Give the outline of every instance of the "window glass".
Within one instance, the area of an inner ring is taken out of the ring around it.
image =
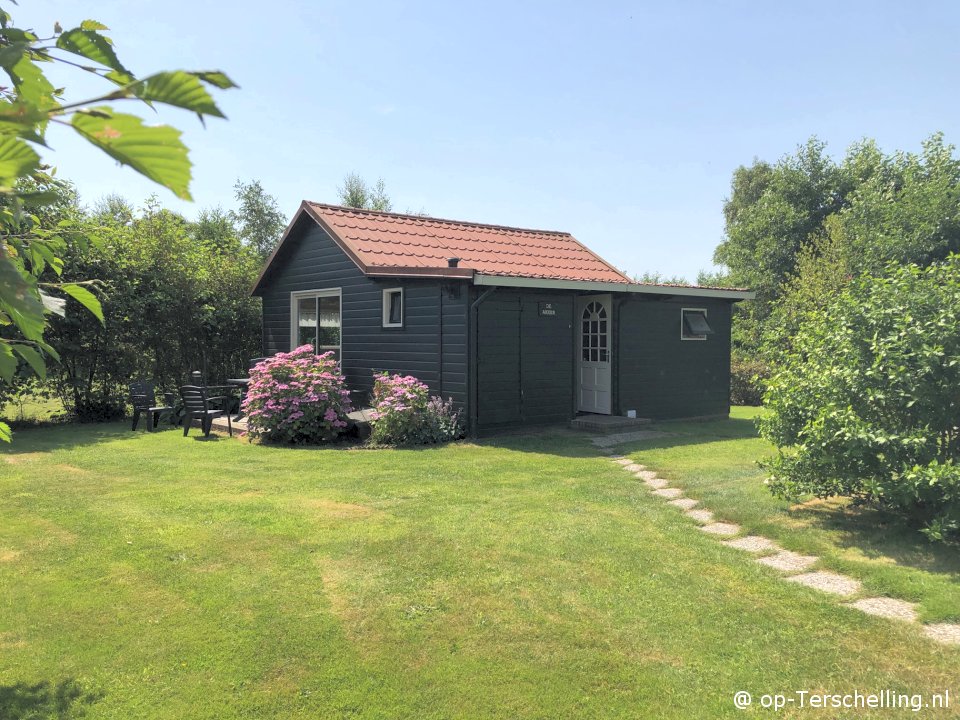
[[[589,362],[609,362],[607,312],[602,303],[598,302],[590,302],[584,308],[581,319],[581,351],[583,360]]]
[[[389,311],[388,320],[390,324],[395,325],[402,324],[402,292],[398,290],[389,293]]]
[[[318,341],[317,348],[326,350],[338,348],[341,344],[340,311],[340,296],[322,296],[317,299],[319,306]]]
[[[317,297],[305,297],[299,299],[297,304],[298,318],[297,325],[298,329],[297,346],[302,346],[307,344],[312,345],[316,350],[317,344]]]
[[[708,322],[705,311],[700,309],[683,309],[681,312],[681,335],[682,339],[696,340],[705,340],[713,331]]]

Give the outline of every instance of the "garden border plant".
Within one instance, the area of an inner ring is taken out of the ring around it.
[[[347,416],[352,409],[349,392],[346,388],[343,375],[332,352],[317,355],[312,345],[303,345],[288,353],[279,353],[260,362],[251,369],[249,386],[242,407],[246,415],[250,434],[270,442],[294,444],[313,444],[333,441],[348,427]]]
[[[455,440],[463,436],[463,428],[460,411],[454,407],[452,397],[445,400],[438,396],[430,396],[428,386],[414,376],[383,373],[375,374],[372,402],[370,444],[375,445],[413,445],[436,444]]]
[[[758,421],[761,435],[778,446],[778,455],[765,465],[770,471],[769,488],[780,497],[841,495],[888,507],[912,517],[930,539],[942,541],[960,536],[960,336],[960,255],[951,255],[944,263],[926,268],[890,265],[884,277],[861,276],[821,312],[811,312],[801,324],[790,346],[779,351],[764,397],[770,413]]]

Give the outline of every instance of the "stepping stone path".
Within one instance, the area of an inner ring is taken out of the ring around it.
[[[787,572],[799,572],[807,569],[818,561],[818,557],[801,555],[787,550],[782,550],[774,555],[758,558],[756,562],[766,565],[775,569]]]
[[[774,550],[779,551],[780,549],[775,543],[767,538],[760,536],[752,535],[737,539],[726,541],[723,544],[729,547],[742,550],[753,553],[760,553]]]
[[[960,646],[960,624],[948,624],[943,623],[939,624],[930,624],[924,626],[924,632],[926,636],[936,641],[944,644]]]
[[[865,598],[847,605],[868,614],[891,619],[902,620],[908,622],[917,622],[916,604],[891,598],[878,597],[874,598]]]
[[[695,510],[691,510],[685,513],[686,516],[700,523],[705,524],[713,522],[714,516],[711,511],[703,509],[699,509]]]
[[[663,498],[674,499],[682,497],[683,493],[682,491],[676,488],[667,488],[654,490],[652,494]]]
[[[710,534],[724,536],[732,536],[738,534],[741,529],[739,525],[731,523],[719,522],[715,522],[713,523],[701,526],[699,529]]]
[[[855,597],[862,592],[862,585],[857,579],[827,571],[805,572],[818,561],[818,557],[798,554],[781,548],[768,538],[756,534],[723,541],[726,546],[759,555],[755,561],[785,573],[800,573],[786,576],[785,580],[818,590],[822,592],[847,598]],[[669,483],[630,458],[615,453],[609,448],[619,443],[669,435],[653,431],[642,431],[591,439],[594,445],[612,461],[620,465],[652,489],[652,494],[667,499],[670,504],[684,511],[686,516],[701,524],[698,528],[708,534],[730,538],[741,533],[741,527],[733,523],[715,521],[713,513],[706,509],[692,509],[699,505],[697,500],[684,497],[682,490],[669,487]],[[874,616],[911,623],[918,622],[917,604],[892,598],[873,597],[847,602],[846,606]],[[944,623],[934,623],[921,626],[925,636],[941,644],[960,647],[960,624]]]
[[[793,576],[786,578],[789,582],[793,582],[825,592],[847,597],[855,595],[861,591],[861,585],[859,581],[843,575],[824,571],[818,571]]]
[[[648,486],[652,488],[657,490],[662,489],[669,487],[669,482],[663,479],[654,477],[655,478],[643,479],[643,482]]]

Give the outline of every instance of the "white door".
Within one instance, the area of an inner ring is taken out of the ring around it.
[[[611,355],[612,351],[611,302],[611,295],[598,295],[579,298],[577,307],[579,320],[578,367],[578,411],[602,414],[611,414]]]

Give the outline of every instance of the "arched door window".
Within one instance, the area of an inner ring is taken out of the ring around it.
[[[601,302],[595,301],[589,303],[584,307],[581,320],[581,353],[582,361],[589,362],[609,362],[609,350],[608,339],[609,335],[607,311]]]

